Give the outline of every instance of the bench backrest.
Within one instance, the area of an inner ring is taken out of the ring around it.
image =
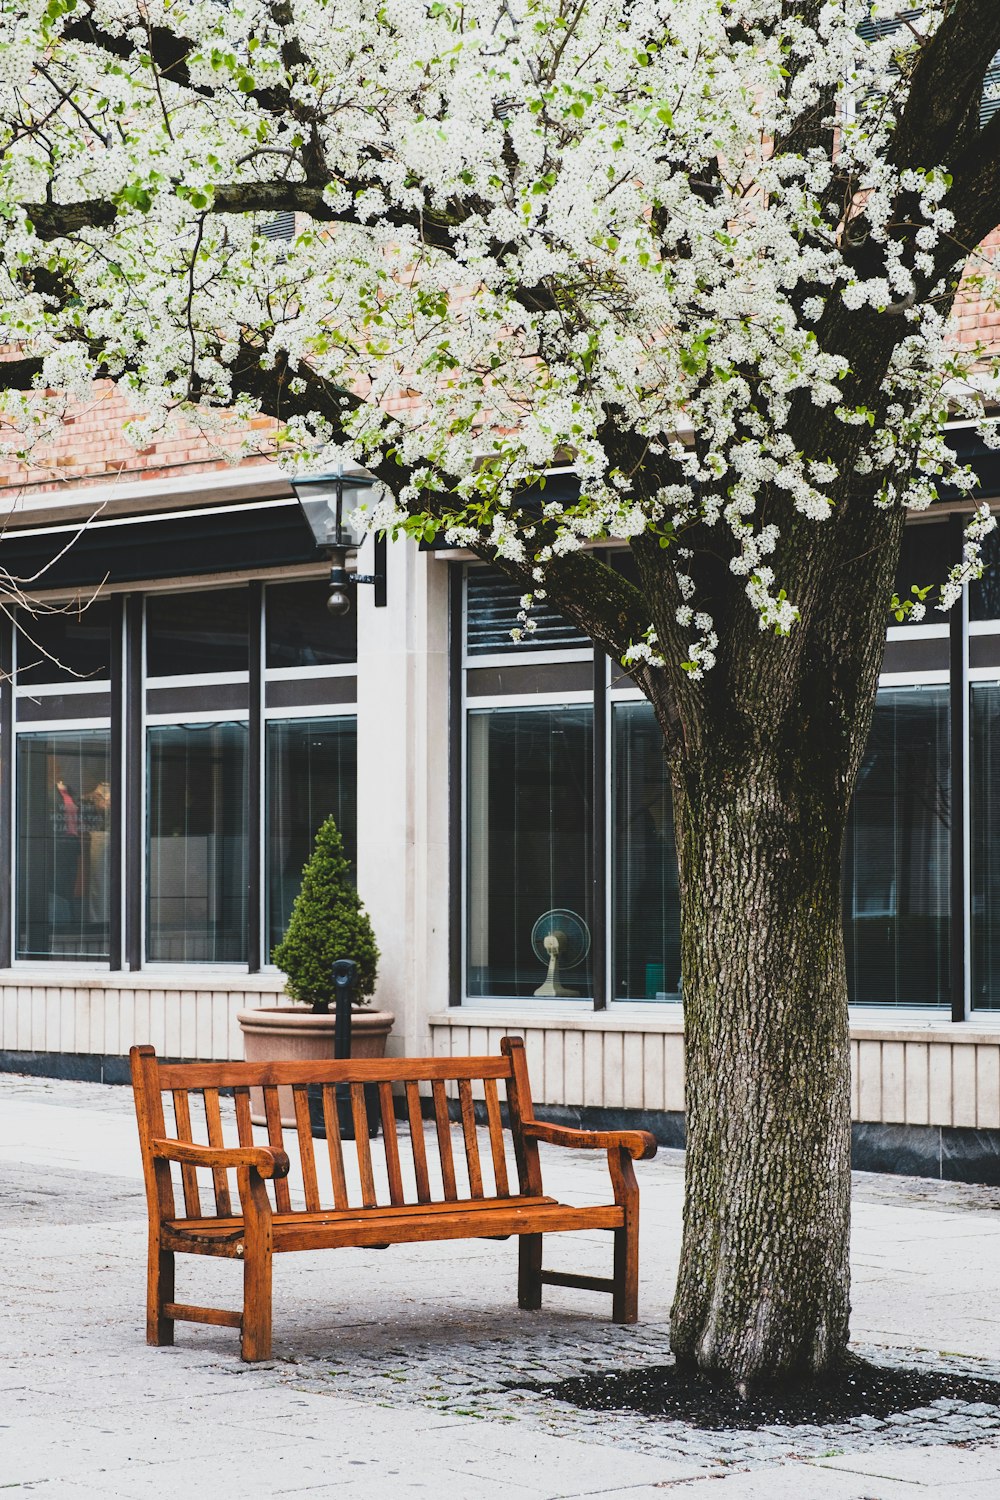
[[[302,1208],[307,1212],[537,1195],[542,1192],[537,1143],[524,1138],[520,1122],[534,1118],[521,1038],[504,1038],[500,1055],[467,1058],[367,1059],[257,1063],[225,1062],[163,1063],[151,1047],[132,1047],[130,1058],[150,1211],[173,1218],[178,1189],[185,1218],[226,1217],[240,1212],[236,1172],[174,1166],[168,1180],[165,1163],[153,1161],[148,1142],[161,1137],[216,1147],[268,1144],[285,1151],[292,1163],[289,1177],[267,1183],[274,1209],[281,1214]],[[337,1085],[349,1097],[355,1141],[342,1141],[337,1108]],[[364,1086],[377,1093],[382,1132],[374,1141],[368,1137]],[[292,1089],[296,1127],[286,1133],[281,1121],[278,1088]],[[252,1125],[250,1089],[262,1089],[266,1126]],[[311,1136],[309,1089],[326,1127],[326,1141]],[[480,1151],[476,1112],[488,1131],[489,1154]],[[455,1128],[449,1114],[449,1096],[457,1104]],[[199,1170],[206,1187],[211,1178],[211,1194],[200,1191]],[[406,1123],[397,1129],[397,1103]]]

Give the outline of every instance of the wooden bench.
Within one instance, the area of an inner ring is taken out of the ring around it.
[[[610,1292],[614,1322],[631,1323],[637,1319],[638,1253],[638,1191],[631,1160],[652,1158],[657,1147],[646,1131],[580,1131],[535,1120],[522,1040],[513,1037],[503,1039],[501,1055],[481,1057],[254,1063],[226,1062],[162,1063],[151,1046],[132,1047],[130,1058],[149,1212],[147,1342],[171,1345],[177,1320],[239,1328],[244,1361],[270,1358],[272,1254],[339,1246],[382,1248],[394,1243],[519,1236],[518,1304],[521,1308],[538,1309],[544,1284]],[[570,1206],[543,1194],[538,1142],[607,1151],[612,1201],[598,1206]],[[176,1302],[174,1275],[176,1252],[224,1257],[243,1263],[243,1308],[238,1312]],[[553,1231],[606,1229],[613,1234],[613,1276],[607,1278],[543,1270],[542,1235]],[[292,1086],[298,1159],[293,1179],[279,1110],[278,1086]],[[381,1113],[381,1144],[370,1142],[365,1115],[365,1084],[376,1085]],[[337,1084],[349,1098],[356,1139],[346,1158],[338,1121]],[[249,1088],[262,1087],[268,1145],[254,1143]],[[489,1138],[489,1159],[480,1159],[473,1086],[481,1092]],[[309,1086],[320,1100],[327,1140],[314,1143],[309,1116]],[[211,1183],[213,1205],[206,1210],[199,1188],[199,1169]],[[449,1112],[449,1084],[457,1103],[454,1137]],[[397,1129],[396,1102],[401,1105],[409,1134]],[[503,1129],[501,1088],[506,1097],[510,1130]],[[233,1091],[235,1108],[220,1099],[220,1089]],[[233,1112],[236,1142],[225,1141]],[[514,1152],[514,1173],[509,1170],[507,1139]],[[175,1190],[183,1196],[183,1214],[176,1212]],[[433,1113],[425,1131],[423,1104]],[[163,1096],[173,1125],[168,1132]]]

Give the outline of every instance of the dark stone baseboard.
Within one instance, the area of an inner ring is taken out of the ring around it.
[[[852,1126],[852,1164],[856,1170],[890,1173],[1000,1186],[1000,1130],[904,1125],[863,1122]],[[535,1108],[539,1119],[583,1129],[647,1129],[663,1147],[682,1149],[685,1141],[684,1116],[680,1111],[655,1111],[583,1106],[540,1105]],[[130,1082],[128,1058],[112,1055],[0,1050],[0,1072],[20,1073],[31,1076],[124,1085]],[[485,1124],[485,1110],[478,1106],[476,1112]]]
[[[130,1084],[129,1057],[114,1055],[0,1050],[0,1073],[18,1073],[30,1076],[120,1085]],[[172,1062],[181,1059],[168,1059]]]

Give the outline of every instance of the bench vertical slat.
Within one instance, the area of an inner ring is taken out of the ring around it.
[[[186,1216],[191,1219],[201,1218],[201,1202],[196,1169],[189,1165],[181,1165],[181,1175]],[[188,1090],[174,1090],[172,1093],[177,1139],[189,1144],[193,1143]]]
[[[447,1101],[443,1080],[436,1079],[431,1082],[439,1152],[439,1157],[445,1200],[450,1201],[458,1200]]]
[[[511,1061],[511,1076],[508,1082],[508,1100],[511,1129],[517,1165],[521,1194],[539,1197],[542,1193],[542,1179],[537,1140],[525,1137],[522,1127],[523,1122],[535,1120],[528,1076],[523,1039],[518,1036],[505,1036],[501,1041],[501,1050]]]
[[[461,1079],[459,1083],[459,1093],[463,1132],[467,1163],[471,1198],[482,1199],[484,1194],[472,1093],[471,1080]]]
[[[254,1145],[249,1087],[238,1087],[234,1090],[235,1108],[238,1138],[241,1147]]]
[[[209,1145],[218,1148],[225,1147],[218,1090],[206,1088],[203,1094]],[[223,1168],[213,1168],[213,1179],[217,1214],[223,1217],[231,1216],[232,1211],[227,1171]]]
[[[383,1082],[378,1085],[384,1147],[391,1205],[400,1205],[405,1202],[397,1135],[392,1088],[391,1083]]]
[[[292,1090],[296,1122],[296,1127],[306,1206],[307,1212],[319,1212],[320,1203],[309,1108],[308,1085],[294,1085]]]
[[[502,1122],[496,1081],[488,1078],[484,1083],[484,1087],[496,1192],[498,1197],[505,1197],[509,1195],[509,1186],[504,1146]]]
[[[431,1198],[419,1087],[416,1081],[408,1080],[405,1086],[410,1134],[418,1203],[429,1203]]]
[[[283,1133],[281,1121],[279,1096],[277,1087],[273,1085],[264,1085],[263,1090],[266,1123],[269,1145],[279,1149],[284,1149]],[[273,1183],[277,1213],[289,1213],[291,1209],[289,1189],[287,1179],[283,1178],[274,1178]]]
[[[322,1097],[323,1115],[326,1134],[335,1208],[340,1210],[350,1207],[343,1158],[343,1150],[335,1085],[327,1084],[322,1086]]]
[[[363,1207],[377,1207],[377,1199],[374,1181],[364,1086],[360,1083],[350,1083],[349,1090]]]

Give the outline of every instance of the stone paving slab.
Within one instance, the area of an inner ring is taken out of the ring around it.
[[[587,1413],[522,1387],[587,1371],[660,1364],[668,1359],[668,1310],[679,1245],[682,1169],[679,1152],[638,1166],[643,1199],[642,1324],[629,1330],[610,1326],[605,1298],[549,1287],[541,1314],[517,1313],[515,1244],[468,1242],[280,1257],[275,1266],[275,1359],[263,1366],[242,1366],[233,1330],[178,1325],[177,1346],[154,1351],[143,1344],[145,1206],[129,1090],[0,1076],[0,1489],[67,1500],[210,1492],[212,1500],[269,1493],[358,1500],[415,1495],[536,1500],[649,1500],[674,1494],[699,1500],[944,1500],[1000,1500],[1000,1414],[948,1401],[884,1422],[865,1417],[837,1426],[714,1433],[625,1413]],[[882,1361],[1000,1377],[1000,1192],[994,1189],[859,1175],[855,1181],[854,1329],[860,1351]],[[583,1202],[607,1198],[604,1158],[548,1150],[544,1155],[548,1189]],[[239,1268],[195,1256],[178,1261],[178,1294],[186,1300],[239,1306]],[[607,1274],[606,1235],[550,1236],[545,1257],[555,1267]]]

